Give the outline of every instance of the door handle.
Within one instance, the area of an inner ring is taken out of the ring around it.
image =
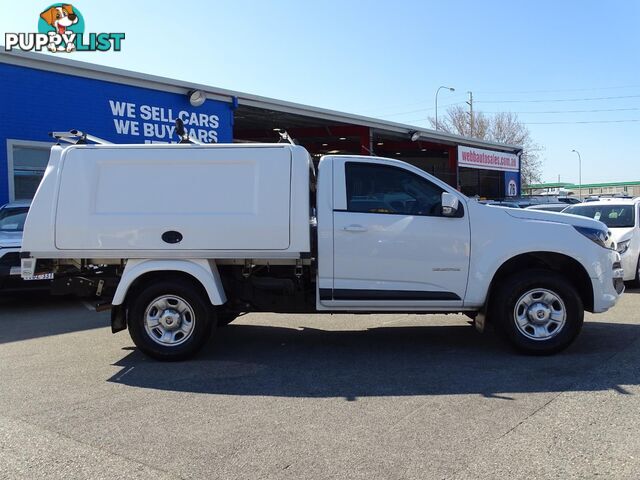
[[[352,225],[346,226],[342,229],[345,231],[352,232],[366,232],[367,228],[361,225],[352,224]]]

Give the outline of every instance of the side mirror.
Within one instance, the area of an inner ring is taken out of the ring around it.
[[[448,192],[443,192],[441,196],[442,211],[442,215],[448,217],[453,217],[457,214],[459,206],[459,201],[458,197]]]

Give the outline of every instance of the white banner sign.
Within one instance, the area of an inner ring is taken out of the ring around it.
[[[482,169],[519,172],[519,159],[516,154],[494,151],[462,146],[458,146],[458,165],[462,167]]]

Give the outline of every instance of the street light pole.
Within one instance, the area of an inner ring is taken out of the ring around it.
[[[436,92],[435,99],[435,129],[437,132],[438,128],[438,94],[441,89],[447,89],[452,92],[454,92],[456,88],[444,86],[440,86],[437,90]]]
[[[582,199],[582,190],[581,171],[581,156],[579,152],[577,150],[573,149],[572,152],[576,153],[578,155],[579,163],[579,197],[581,201]]]

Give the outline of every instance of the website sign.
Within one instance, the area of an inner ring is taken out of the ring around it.
[[[458,166],[462,167],[491,170],[495,170],[515,172],[519,172],[520,168],[519,162],[519,158],[516,154],[475,148],[474,147],[458,146]]]

